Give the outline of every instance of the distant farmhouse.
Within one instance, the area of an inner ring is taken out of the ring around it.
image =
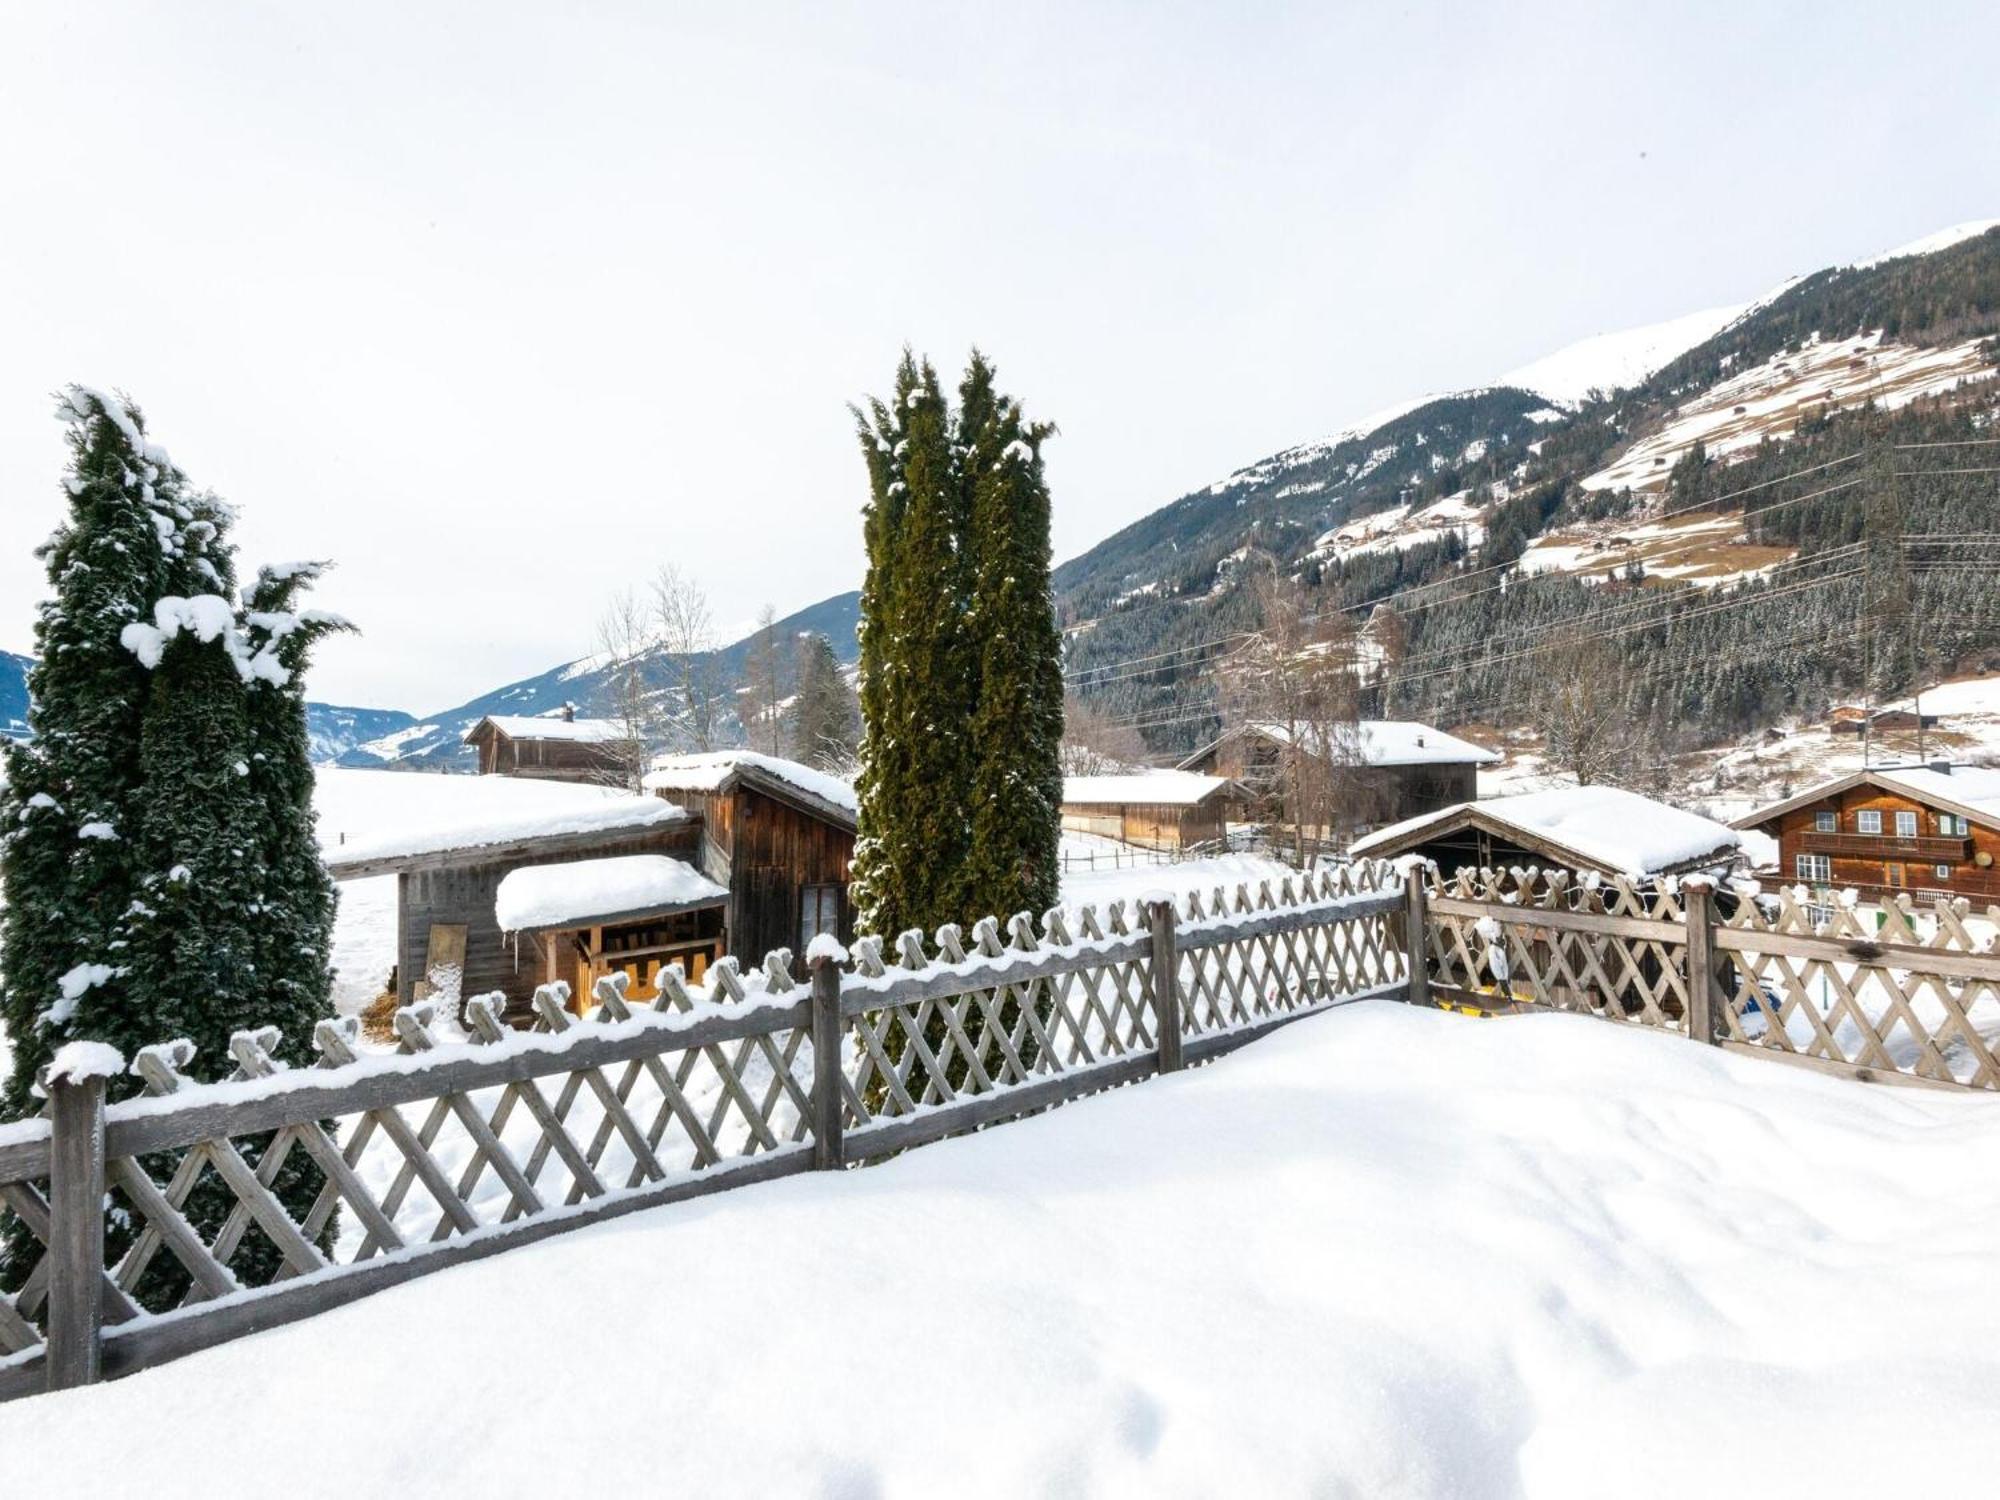
[[[1833,708],[1828,715],[1827,724],[1830,735],[1856,737],[1887,732],[1911,732],[1936,728],[1940,722],[1940,715],[1926,713],[1922,714],[1908,708],[1890,708],[1872,711],[1862,707],[1849,705]]]
[[[1853,888],[1867,902],[1879,903],[1906,892],[1919,900],[1963,896],[1982,906],[2000,901],[2000,771],[1938,761],[1923,765],[1872,768],[1825,781],[1796,795],[1754,810],[1735,822],[1738,829],[1757,829],[1779,840],[1779,878],[1807,886],[1829,903],[1834,892]]]
[[[1409,721],[1363,720],[1350,726],[1336,726],[1325,744],[1317,732],[1295,736],[1283,723],[1251,722],[1237,726],[1183,760],[1179,768],[1232,779],[1255,797],[1268,801],[1278,797],[1286,761],[1293,756],[1312,756],[1327,764],[1358,769],[1369,788],[1367,822],[1373,824],[1402,820],[1477,797],[1476,769],[1500,758],[1493,752],[1421,723]]]
[[[1735,829],[1619,787],[1571,786],[1455,805],[1411,818],[1357,840],[1350,852],[1356,857],[1391,859],[1409,855],[1431,860],[1447,878],[1463,869],[1534,866],[1586,874],[1647,879],[1698,872],[1726,873],[1740,863],[1743,842]]]
[[[1241,784],[1228,778],[1185,771],[1158,770],[1126,774],[1065,777],[1061,817],[1062,828],[1153,849],[1180,850],[1225,841],[1229,819],[1249,819],[1255,801]]]
[[[638,748],[623,725],[611,719],[576,719],[573,707],[567,706],[558,715],[546,717],[484,716],[467,731],[463,742],[477,749],[479,774],[499,774],[542,779],[612,785],[626,784],[637,763]]]

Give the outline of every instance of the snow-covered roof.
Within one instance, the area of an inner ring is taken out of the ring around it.
[[[1064,779],[1063,805],[1195,805],[1235,784],[1227,778],[1177,770],[1158,770],[1131,774],[1070,776]]]
[[[1362,720],[1351,726],[1337,724],[1328,726],[1340,763],[1380,767],[1426,764],[1485,764],[1498,761],[1498,754],[1417,721]],[[1295,742],[1289,725],[1275,722],[1248,722],[1232,733],[1253,733],[1285,746]],[[1318,725],[1309,725],[1297,738],[1314,753],[1324,753],[1321,743],[1325,733]],[[1212,744],[1189,759],[1206,754]]]
[[[745,749],[656,757],[641,784],[649,791],[715,792],[722,789],[735,777],[745,775],[775,782],[815,800],[843,815],[843,821],[851,823],[858,814],[858,799],[851,783],[837,776],[790,760]]]
[[[1618,787],[1592,785],[1567,787],[1459,804],[1397,823],[1358,840],[1350,853],[1385,858],[1460,827],[1479,827],[1499,836],[1542,849],[1579,867],[1637,876],[1672,873],[1714,860],[1730,858],[1740,849],[1740,837],[1733,828]]]
[[[1737,828],[1756,828],[1792,811],[1865,784],[1901,793],[1926,804],[1954,812],[1989,827],[2000,828],[2000,769],[1955,765],[1945,772],[1927,766],[1875,767],[1841,776],[1808,788],[1791,797],[1755,809],[1734,821]]]
[[[489,715],[481,719],[467,731],[465,738],[468,743],[487,724],[513,739],[538,739],[590,743],[610,743],[629,740],[631,737],[625,725],[615,720],[590,718],[566,719],[556,717]]]
[[[594,924],[610,920],[718,904],[727,900],[728,891],[683,862],[662,855],[642,854],[527,866],[512,870],[501,879],[496,892],[495,918],[505,933]]]
[[[633,829],[684,821],[689,815],[673,802],[610,788],[525,778],[321,767],[316,773],[315,798],[319,836],[326,861],[338,873],[351,866],[563,836]]]

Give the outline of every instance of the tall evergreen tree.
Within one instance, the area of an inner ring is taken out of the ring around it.
[[[800,762],[820,769],[838,770],[853,764],[859,737],[859,710],[854,691],[845,680],[830,642],[823,634],[810,633],[799,638],[797,653],[795,692],[786,727],[787,753]]]
[[[857,417],[872,486],[863,529],[869,565],[861,600],[863,743],[857,790],[861,809],[851,885],[862,929],[889,937],[911,927],[926,929],[962,917],[972,762],[964,730],[976,699],[977,658],[965,621],[965,501],[954,450],[952,417],[933,368],[906,352],[897,374],[892,407],[875,400]]]
[[[974,915],[1039,914],[1055,904],[1058,895],[1063,715],[1061,644],[1051,588],[1050,502],[1040,450],[1053,427],[1025,421],[1019,402],[995,393],[993,368],[976,350],[961,388],[961,444],[969,502],[969,629],[980,650],[977,698],[972,721],[973,787],[965,910]]]

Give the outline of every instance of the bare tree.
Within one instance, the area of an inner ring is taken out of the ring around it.
[[[1058,756],[1064,775],[1096,775],[1117,773],[1145,763],[1147,751],[1139,730],[1120,723],[1074,693],[1064,695],[1064,732]]]
[[[1640,738],[1627,716],[1624,664],[1616,646],[1598,636],[1580,636],[1572,645],[1554,654],[1532,709],[1534,726],[1543,737],[1546,764],[1584,785],[1624,780]]]
[[[1314,612],[1307,590],[1272,567],[1255,579],[1253,587],[1262,627],[1220,667],[1218,680],[1225,723],[1246,728],[1275,746],[1266,789],[1267,815],[1274,837],[1289,841],[1295,861],[1307,868],[1325,850],[1378,818],[1386,791],[1366,766],[1359,721],[1360,652],[1352,622],[1339,611]]]
[[[775,610],[768,602],[759,613],[756,633],[749,647],[745,660],[746,682],[744,695],[748,711],[740,715],[750,747],[774,755],[781,753],[783,730],[783,706],[782,663],[775,623]]]
[[[715,749],[723,696],[713,658],[716,644],[708,597],[693,578],[671,564],[660,566],[651,583],[651,628],[656,649],[665,655],[665,673],[678,699],[678,710],[672,717],[670,738],[677,748],[704,752]]]
[[[617,782],[637,791],[650,755],[662,741],[667,727],[659,692],[648,671],[654,656],[654,637],[648,611],[635,592],[628,589],[613,595],[597,620],[595,646],[604,663],[604,690],[609,716],[619,723],[622,731]]]

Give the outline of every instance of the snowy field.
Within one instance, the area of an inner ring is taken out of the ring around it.
[[[193,1466],[187,1439],[230,1413],[255,1413],[259,1441],[228,1455],[230,1484],[298,1495],[659,1493],[770,1495],[1285,1494],[1436,1497],[1972,1494],[2000,1413],[2000,1305],[1991,1296],[1992,1247],[2000,1230],[2000,1102],[1870,1088],[1573,1017],[1483,1022],[1373,1002],[1297,1025],[1218,1063],[843,1176],[801,1178],[632,1217],[447,1273],[119,1384],[0,1407],[0,1452],[23,1477],[60,1475],[69,1496],[122,1494],[139,1472],[159,1494],[214,1494],[216,1469]]]

